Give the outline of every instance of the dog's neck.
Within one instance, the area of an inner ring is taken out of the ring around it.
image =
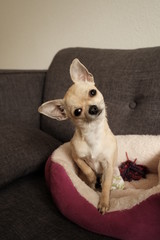
[[[93,121],[84,123],[80,126],[77,126],[76,129],[76,134],[78,134],[82,140],[88,143],[88,145],[92,145],[92,143],[95,144],[95,141],[100,141],[100,140],[104,134],[107,134],[107,130],[108,131],[110,130],[108,125],[107,120],[108,119],[104,118],[103,119],[96,121],[97,120]]]

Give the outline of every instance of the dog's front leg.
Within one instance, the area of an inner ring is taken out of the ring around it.
[[[111,163],[108,163],[106,167],[105,166],[102,178],[102,191],[100,197],[99,203],[98,206],[98,210],[101,214],[105,214],[109,208],[110,192],[111,187],[113,178],[113,167]]]
[[[158,173],[159,183],[160,185],[160,159],[159,161],[158,168]]]
[[[97,180],[95,172],[86,164],[84,160],[80,159],[81,158],[74,157],[74,160],[77,164],[80,169],[84,174],[87,178],[89,182],[90,187],[94,189],[95,188],[96,180]]]

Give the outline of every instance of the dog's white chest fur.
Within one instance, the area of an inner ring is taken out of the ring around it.
[[[84,141],[80,142],[79,141],[78,148],[76,150],[79,157],[84,160],[87,164],[88,165],[97,173],[102,173],[103,167],[102,168],[103,162],[104,157],[103,156],[100,152],[99,154],[100,147],[96,145],[92,147],[88,146],[88,144]]]
[[[103,173],[103,169],[102,165],[103,165],[99,158],[99,155],[98,157],[94,157],[92,154],[91,156],[85,157],[84,156],[84,160],[96,173],[101,174]]]
[[[112,152],[112,147],[110,147],[110,134],[108,138],[108,136],[105,132],[104,127],[102,129],[99,125],[99,128],[95,127],[93,131],[89,128],[84,131],[82,136],[77,130],[72,140],[72,142],[76,151],[76,153],[80,159],[84,160],[96,173],[101,174],[102,174],[105,167],[107,167],[107,164],[110,158],[111,150]]]

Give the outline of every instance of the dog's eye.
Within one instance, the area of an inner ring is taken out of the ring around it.
[[[89,91],[89,96],[92,97],[96,95],[97,91],[94,89],[93,89]]]
[[[82,111],[82,109],[80,108],[76,109],[75,108],[74,114],[76,117],[80,116]]]

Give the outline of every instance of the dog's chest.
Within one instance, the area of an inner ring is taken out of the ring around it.
[[[83,143],[83,146],[79,152],[79,154],[80,158],[84,160],[87,164],[88,165],[97,173],[101,174],[103,170],[105,162],[105,159],[103,153],[102,153],[100,144],[96,144],[92,146],[89,146],[85,143]]]
[[[76,154],[79,158],[86,162],[96,173],[101,174],[106,166],[107,165],[108,153],[109,153],[107,149],[108,149],[107,144],[108,141],[106,135],[104,131],[104,128],[100,127],[96,128],[95,125],[93,129],[89,128],[85,130],[82,135],[77,132],[75,134],[73,139],[73,143]]]
[[[103,171],[103,169],[102,164],[103,166],[101,159],[99,161],[98,156],[96,159],[95,157],[91,155],[92,156],[86,156],[84,159],[84,160],[96,173],[101,174]]]

